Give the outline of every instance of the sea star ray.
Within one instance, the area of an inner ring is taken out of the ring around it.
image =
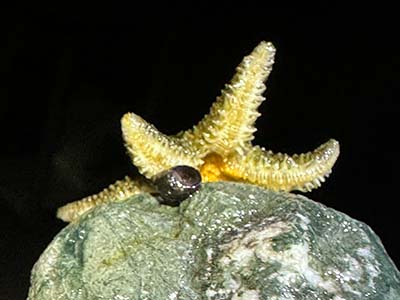
[[[150,178],[163,171],[177,165],[187,165],[198,168],[203,162],[194,149],[179,139],[167,136],[158,131],[155,127],[133,113],[126,113],[121,120],[122,133],[125,141],[125,145],[132,159],[133,164],[138,167],[140,173],[149,178]]]
[[[334,164],[339,154],[339,146],[338,142],[332,139],[311,152],[303,154],[290,156],[286,154],[278,153],[275,154],[271,151],[266,151],[257,146],[252,147],[245,155],[234,155],[228,158],[226,164],[224,164],[222,173],[233,180],[244,181],[274,190],[287,191],[295,190],[304,191],[309,191],[320,186],[329,175]]]
[[[271,72],[275,54],[275,48],[272,43],[263,41],[254,49],[250,55],[246,56],[236,69],[236,73],[217,99],[212,106],[209,113],[192,129],[188,130],[181,134],[182,138],[191,142],[203,155],[212,152],[225,156],[234,151],[239,151],[249,142],[254,138],[253,133],[257,130],[254,125],[256,120],[260,115],[257,109],[264,100],[263,94],[266,88],[264,83]]]

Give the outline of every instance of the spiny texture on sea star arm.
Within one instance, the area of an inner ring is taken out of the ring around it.
[[[141,174],[150,179],[159,173],[177,165],[186,165],[199,169],[203,182],[227,180],[246,182],[275,190],[290,191],[295,190],[308,191],[319,186],[329,174],[339,154],[339,144],[335,140],[331,140],[309,153],[290,156],[286,154],[274,153],[252,145],[253,134],[256,130],[254,124],[259,114],[257,110],[264,99],[262,95],[265,89],[264,83],[273,67],[275,49],[271,43],[261,42],[250,55],[244,58],[232,80],[226,87],[213,105],[209,114],[192,129],[180,133],[175,136],[166,136],[140,117],[132,113],[125,114],[121,121],[123,137],[129,154]],[[149,190],[149,186],[127,178],[109,187],[100,193],[69,204],[59,209],[59,217],[66,221],[72,221],[92,207],[102,203],[121,200],[134,194]]]
[[[116,202],[117,201],[123,200],[129,197],[144,191],[146,191],[147,186],[139,180],[133,180],[127,176],[123,179],[117,181],[113,184],[99,193],[82,199],[81,200],[72,202],[58,209],[57,213],[57,217],[61,219],[66,222],[70,222],[76,219],[81,215],[95,206],[112,201]]]
[[[253,133],[257,130],[254,125],[256,120],[261,114],[257,111],[259,106],[265,99],[262,95],[266,88],[264,83],[270,74],[274,62],[275,48],[272,43],[263,41],[254,49],[250,55],[246,56],[236,69],[236,73],[212,106],[209,113],[192,129],[181,133],[182,138],[191,142],[202,154],[214,152],[222,156],[225,156],[234,151],[239,151],[249,142],[254,138]]]
[[[339,146],[338,142],[332,139],[311,152],[303,154],[290,156],[286,154],[278,153],[275,154],[271,151],[266,151],[257,146],[253,147],[245,154],[241,156],[235,155],[227,159],[227,163],[223,165],[222,172],[225,176],[230,177],[234,180],[245,181],[254,184],[266,187],[273,190],[289,191],[294,190],[309,191],[320,186],[321,184],[330,173],[333,166],[339,154]]]
[[[175,137],[169,137],[158,131],[155,127],[144,120],[140,117],[133,113],[127,113],[122,117],[121,122],[122,132],[126,147],[132,159],[133,163],[139,170],[139,172],[148,178],[150,178],[163,171],[178,165],[186,165],[198,168],[203,162],[194,149],[190,147]]]

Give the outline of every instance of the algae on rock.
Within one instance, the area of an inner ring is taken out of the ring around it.
[[[76,300],[113,299],[125,300],[224,299],[242,300],[291,299],[324,300],[375,299],[400,299],[400,273],[386,253],[379,239],[368,226],[345,215],[299,195],[274,192],[252,185],[222,182],[205,184],[199,192],[178,207],[163,206],[153,197],[148,194],[141,194],[122,201],[99,206],[84,215],[78,222],[70,224],[57,235],[36,263],[32,271],[29,300],[72,299]]]

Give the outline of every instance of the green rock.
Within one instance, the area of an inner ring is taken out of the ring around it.
[[[123,201],[100,206],[88,212],[77,223],[68,225],[55,238],[41,256],[32,271],[29,300],[71,299],[76,300],[108,299],[123,300],[225,299],[240,300],[293,300],[305,299],[310,300],[389,299],[400,300],[400,273],[386,253],[379,239],[368,226],[345,215],[299,195],[273,192],[255,186],[235,183],[211,183],[204,185],[200,192],[177,207],[162,206],[150,195],[142,194]]]

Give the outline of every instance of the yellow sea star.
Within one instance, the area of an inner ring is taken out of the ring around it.
[[[243,59],[230,83],[225,88],[212,106],[209,114],[192,129],[179,133],[174,136],[167,136],[161,133],[152,125],[133,113],[127,113],[121,118],[122,132],[126,147],[134,164],[142,175],[149,179],[161,172],[177,165],[186,165],[199,169],[203,182],[224,180],[245,182],[258,185],[272,190],[289,191],[293,190],[308,191],[319,186],[329,174],[339,154],[339,144],[333,138],[310,153],[290,156],[286,154],[272,152],[251,144],[255,130],[254,124],[260,113],[256,110],[265,99],[262,95],[266,88],[264,83],[271,71],[274,61],[275,49],[272,43],[262,41],[251,53]],[[142,180],[134,180],[126,176],[124,180],[118,181],[98,194],[68,204],[58,209],[57,216],[65,221],[72,221],[91,208],[102,203],[121,200],[144,191],[149,191],[150,187]]]

